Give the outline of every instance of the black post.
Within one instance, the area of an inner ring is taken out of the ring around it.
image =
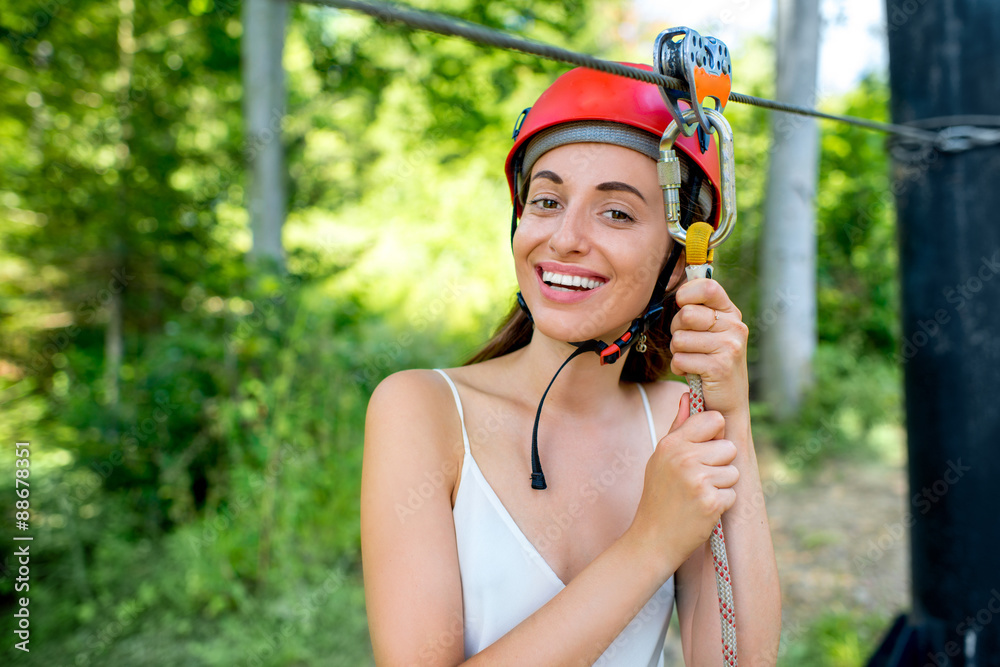
[[[899,620],[870,664],[947,667],[1000,667],[1000,144],[954,153],[931,151],[894,163],[894,189],[898,210],[904,336],[901,357],[904,364],[909,463],[912,578],[913,612]],[[996,0],[886,0],[893,121],[932,127],[984,124],[988,121],[957,116],[989,115],[1000,121],[1000,3]]]

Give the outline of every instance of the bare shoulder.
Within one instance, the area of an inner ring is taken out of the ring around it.
[[[438,372],[431,370],[415,369],[397,372],[383,379],[373,391],[368,408],[368,417],[390,418],[401,410],[408,413],[424,411],[429,417],[440,411],[427,408],[440,408],[444,402],[450,400],[451,392],[446,382]]]
[[[449,417],[455,410],[455,404],[451,390],[445,378],[437,371],[428,369],[413,369],[396,372],[388,376],[377,385],[370,398],[367,413],[368,427],[383,421],[393,422],[405,421],[414,427],[420,428],[424,426],[446,425],[452,421]]]
[[[461,425],[450,387],[440,373],[422,369],[397,372],[384,379],[375,389],[369,402],[365,430],[365,458],[388,456],[399,462],[407,460],[413,469],[450,470],[456,467],[455,462],[461,460],[462,446]]]

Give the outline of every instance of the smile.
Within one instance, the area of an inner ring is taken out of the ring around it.
[[[542,281],[555,291],[569,292],[584,291],[588,291],[597,288],[605,283],[602,281],[577,275],[571,275],[561,274],[549,271],[542,271],[541,277]]]

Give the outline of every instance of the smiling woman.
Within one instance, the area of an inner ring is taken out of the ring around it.
[[[587,70],[573,70],[557,80],[526,115],[505,166],[517,223],[511,237],[519,301],[491,341],[464,367],[436,371],[412,370],[389,376],[374,392],[369,406],[362,487],[362,549],[369,623],[376,660],[381,664],[543,664],[662,665],[663,641],[676,603],[686,664],[719,664],[721,638],[713,565],[707,541],[721,514],[729,544],[740,648],[751,664],[767,664],[776,653],[780,629],[780,604],[776,568],[750,428],[746,364],[747,327],[719,283],[702,279],[681,284],[681,248],[668,234],[655,160],[670,115],[656,87]],[[681,137],[683,226],[697,220],[715,222],[720,180],[716,151],[701,151],[696,137]],[[668,370],[701,375],[709,411],[688,417],[687,386],[661,380]],[[416,492],[423,501],[417,511],[398,512]]]
[[[538,160],[529,183],[524,210],[513,244],[516,274],[524,300],[535,319],[537,329],[548,336],[565,340],[599,339],[627,327],[648,301],[666,257],[669,239],[657,178],[648,158],[628,148],[604,143],[574,143],[551,149]],[[544,280],[544,272],[552,273],[560,285],[578,285],[566,290]],[[583,290],[583,279],[598,285]],[[642,195],[643,191],[656,195],[652,202]],[[565,308],[588,301],[586,307]],[[598,320],[592,317],[596,311],[605,316]],[[619,180],[605,180],[610,172]],[[592,168],[594,163],[602,165],[600,170]]]

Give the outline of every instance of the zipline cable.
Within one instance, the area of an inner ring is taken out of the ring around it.
[[[414,28],[444,35],[460,37],[480,44],[502,48],[634,79],[680,91],[688,90],[683,81],[675,78],[613,62],[543,43],[519,38],[500,31],[449,16],[384,2],[365,2],[358,0],[293,0],[305,4],[311,4],[358,11],[370,15],[383,22],[399,22]],[[957,152],[975,147],[1000,143],[1000,136],[997,132],[974,127],[962,127],[964,141],[958,142],[941,133],[949,130],[936,131],[848,116],[831,114],[805,107],[733,92],[728,99],[736,102],[788,113],[845,123],[906,138],[921,144],[929,144],[944,152]],[[988,121],[981,124],[1000,124],[1000,117],[985,117]]]

